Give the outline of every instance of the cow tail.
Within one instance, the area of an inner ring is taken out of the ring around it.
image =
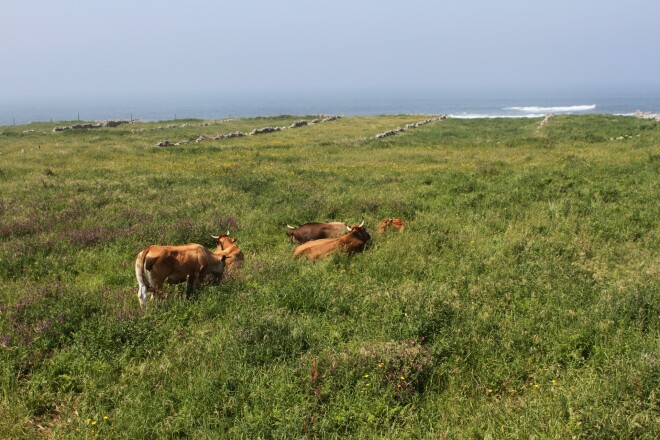
[[[145,279],[144,269],[146,256],[148,253],[149,247],[140,252],[137,257],[135,264],[135,268],[136,278],[139,284],[137,293],[139,302],[141,308],[144,308],[147,298],[147,291],[149,286]]]

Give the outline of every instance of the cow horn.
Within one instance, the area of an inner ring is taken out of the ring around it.
[[[352,231],[352,228],[347,225],[346,227],[348,231]]]
[[[364,225],[365,221],[365,220],[363,217],[361,224],[358,226],[361,227]]]
[[[291,226],[290,226],[288,223],[287,226],[289,229],[293,229],[294,230],[298,228]]]
[[[230,235],[230,231],[228,229],[226,235],[229,236]]]
[[[217,240],[219,237],[220,236],[211,235],[211,237]]]

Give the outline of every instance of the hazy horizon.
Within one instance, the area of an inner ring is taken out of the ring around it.
[[[402,4],[391,0],[354,2],[343,0],[323,4],[289,0],[267,5],[251,0],[240,2],[193,0],[184,5],[163,1],[92,3],[75,0],[60,4],[37,0],[4,4],[0,51],[4,66],[0,71],[0,100],[5,103],[25,101],[45,102],[64,98],[85,100],[115,98],[210,95],[369,93],[388,91],[474,92],[493,90],[572,90],[593,89],[660,90],[659,26],[660,2],[649,0],[633,0],[625,2],[585,0],[580,2],[561,0],[539,4],[518,0],[487,4],[472,0],[455,4],[430,4],[417,0]]]

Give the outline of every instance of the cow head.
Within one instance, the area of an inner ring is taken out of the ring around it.
[[[354,225],[351,227],[346,227],[350,234],[366,243],[367,241],[371,239],[370,235],[364,227],[365,220],[363,219],[359,225]]]
[[[290,237],[291,242],[293,243],[295,230],[298,229],[288,224],[287,223],[287,227],[288,229],[286,233],[288,237]]]
[[[215,236],[216,235],[211,235],[211,237],[215,239],[216,243],[216,246],[223,250],[227,245],[231,244],[236,243],[236,239],[229,237],[230,232],[228,230],[227,233],[223,235]]]

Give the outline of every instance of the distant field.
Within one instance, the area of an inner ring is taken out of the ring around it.
[[[208,137],[269,127],[287,127],[315,116],[123,124],[117,127],[53,132],[53,128],[79,122],[39,123],[0,129],[0,438],[337,438],[660,438],[660,127],[657,121],[602,115],[556,116],[540,127],[541,119],[444,119],[377,140],[374,135],[421,121],[425,116],[346,117],[266,134],[213,140]],[[183,286],[170,286],[168,302],[153,301],[140,311],[133,263],[138,251],[151,244],[201,243],[213,250],[211,235],[230,230],[246,256],[244,268],[221,284],[203,286],[189,299],[182,298]],[[364,218],[372,239],[364,253],[349,257],[341,254],[315,263],[293,259],[285,225],[317,221],[359,222]],[[408,223],[404,234],[378,235],[375,227],[383,217],[400,217]],[[180,146],[154,147],[165,139]]]

